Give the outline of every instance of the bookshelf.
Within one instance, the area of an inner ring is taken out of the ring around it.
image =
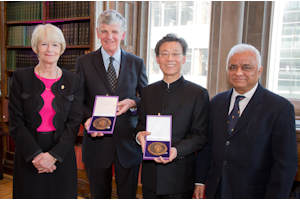
[[[72,2],[68,1],[61,2],[57,1],[53,2],[5,2],[4,6],[5,18],[5,23],[4,28],[6,36],[5,37],[5,47],[6,59],[5,64],[6,68],[5,73],[11,74],[16,68],[32,66],[36,64],[38,61],[36,56],[31,49],[31,36],[34,29],[37,24],[51,23],[59,27],[63,31],[67,45],[66,51],[59,60],[59,64],[62,68],[66,68],[72,71],[71,65],[75,66],[75,61],[74,57],[85,53],[91,50],[93,46],[94,24],[94,3],[86,1],[76,1]],[[4,94],[8,95],[8,90]]]
[[[0,17],[2,34],[0,34],[1,56],[0,60],[1,62],[1,116],[0,121],[3,138],[0,139],[3,141],[4,161],[4,170],[9,173],[12,172],[13,163],[14,147],[13,142],[8,135],[8,120],[7,109],[9,90],[9,85],[11,77],[14,71],[19,68],[35,66],[38,62],[37,57],[31,49],[31,35],[36,25],[41,24],[51,23],[59,27],[63,31],[66,41],[66,49],[64,53],[60,58],[58,62],[58,66],[71,71],[75,71],[75,66],[76,58],[93,50],[95,46],[95,11],[96,3],[88,1],[50,1],[8,2],[0,2]]]
[[[41,24],[51,23],[59,27],[63,31],[66,41],[67,47],[64,53],[60,58],[58,65],[63,68],[74,71],[75,63],[77,57],[92,50],[94,45],[94,40],[95,30],[94,26],[95,22],[95,3],[87,1],[52,1],[35,1],[31,2],[2,2],[4,23],[3,27],[4,33],[4,61],[1,71],[4,75],[1,79],[2,88],[1,89],[1,98],[7,98],[9,93],[8,88],[10,78],[13,72],[18,68],[33,66],[37,64],[38,60],[31,48],[31,35],[36,25]],[[3,115],[2,115],[2,122],[4,117]]]

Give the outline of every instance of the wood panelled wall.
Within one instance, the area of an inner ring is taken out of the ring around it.
[[[269,54],[269,47],[271,27],[272,7],[273,3],[269,1],[253,2],[250,1],[245,3],[245,10],[244,14],[243,27],[243,36],[242,43],[248,43],[253,45],[260,51],[262,59],[262,66],[265,67],[260,81],[262,85],[266,87],[267,81],[268,60]]]

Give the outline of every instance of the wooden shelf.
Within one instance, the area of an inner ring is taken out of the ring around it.
[[[33,20],[31,21],[7,21],[6,24],[9,25],[18,25],[21,24],[19,25],[26,24],[40,24],[44,22],[44,20]]]
[[[7,21],[6,24],[9,25],[22,25],[31,24],[52,23],[63,23],[67,22],[82,21],[86,21],[90,20],[90,17],[88,16],[86,17],[81,17],[67,18],[51,19],[32,20],[24,21]]]
[[[6,46],[7,49],[31,49],[31,46]]]
[[[90,20],[90,17],[74,17],[72,18],[68,18],[52,19],[48,19],[42,20],[44,19],[36,20],[20,21],[9,21],[5,23],[8,25],[12,25],[33,24],[39,24],[54,23],[58,23],[71,22],[82,21],[86,21]]]
[[[90,47],[90,45],[69,45],[71,46],[66,46],[67,49],[89,49]],[[7,49],[31,49],[31,46],[6,46]]]
[[[73,21],[71,22],[82,21],[86,21],[90,20],[90,17],[75,17],[73,18],[69,18],[53,19],[47,19],[43,21],[46,23],[57,23],[62,22],[62,23],[70,21],[70,22]]]

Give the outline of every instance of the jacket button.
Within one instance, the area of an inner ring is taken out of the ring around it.
[[[230,145],[230,141],[226,141],[225,145],[228,146]]]

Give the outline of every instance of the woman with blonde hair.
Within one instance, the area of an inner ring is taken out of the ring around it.
[[[16,70],[13,75],[9,98],[9,122],[10,134],[14,140],[16,145],[15,156],[15,163],[13,185],[13,198],[77,198],[77,176],[76,159],[74,151],[74,144],[81,120],[81,107],[82,91],[78,77],[73,73],[60,68],[57,64],[59,58],[63,53],[66,47],[66,43],[62,31],[56,26],[49,24],[38,25],[33,32],[31,42],[33,51],[36,53],[39,61],[36,66]]]

